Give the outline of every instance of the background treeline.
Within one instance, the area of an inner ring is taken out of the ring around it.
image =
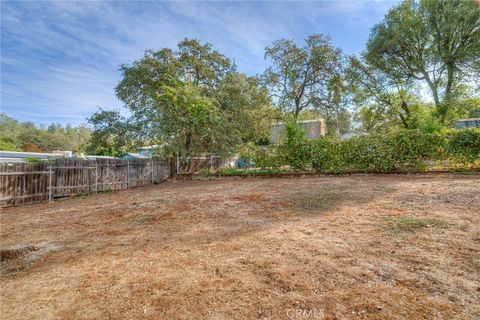
[[[71,139],[76,145],[68,149],[84,150],[88,153],[115,156],[141,145],[160,145],[162,154],[185,157],[204,153],[227,154],[249,146],[269,145],[269,129],[273,123],[323,118],[326,122],[328,136],[334,140],[354,135],[387,136],[389,132],[403,130],[434,134],[443,132],[461,118],[480,117],[480,10],[474,0],[406,0],[391,9],[383,19],[373,27],[365,48],[360,55],[347,55],[332,45],[331,38],[322,34],[313,34],[302,42],[286,39],[277,40],[264,50],[268,66],[263,72],[254,76],[248,76],[238,71],[233,60],[213,48],[211,44],[194,39],[184,39],[173,49],[147,50],[141,59],[120,67],[123,77],[115,90],[119,100],[123,105],[121,109],[101,108],[87,120],[92,132],[87,144],[81,139]],[[2,133],[2,140],[22,149],[28,143],[33,143],[43,150],[52,149],[53,145],[30,138],[24,141],[21,134],[14,134],[15,138],[4,139]],[[52,141],[69,135],[72,128],[59,128],[59,133],[53,136],[55,130],[37,129],[41,136],[52,134]],[[74,130],[84,130],[82,126]],[[14,128],[28,126],[23,124]]]
[[[70,125],[63,126],[60,124],[52,124],[47,127],[38,127],[34,124],[30,122],[20,122],[8,116],[4,113],[0,113],[0,150],[13,151],[42,152],[47,152],[55,150],[70,150],[76,152],[83,152],[89,143],[91,135],[91,129],[84,125],[75,127]]]

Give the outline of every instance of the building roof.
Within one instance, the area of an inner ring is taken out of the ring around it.
[[[464,121],[480,121],[480,118],[468,118],[466,119],[461,119],[457,120],[457,122]]]
[[[0,151],[0,158],[18,158],[16,159],[31,158],[43,159],[54,158],[60,158],[65,156],[63,155],[56,154],[50,153],[26,152],[6,151]]]
[[[87,155],[83,157],[89,160],[102,159],[118,159],[118,157],[108,156],[103,156],[91,155]]]
[[[14,158],[0,157],[0,163],[23,163],[28,162],[22,158]]]
[[[139,153],[126,153],[121,156],[122,158],[128,156],[139,159],[148,159],[152,158],[148,155]]]
[[[152,145],[148,146],[144,146],[136,147],[137,150],[149,150],[156,149],[160,147],[159,145]]]

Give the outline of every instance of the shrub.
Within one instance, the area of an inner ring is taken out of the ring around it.
[[[428,133],[415,130],[401,130],[392,132],[385,135],[385,141],[388,145],[387,149],[389,160],[393,162],[393,168],[406,168],[413,167],[419,169],[423,168],[425,160],[433,160],[442,158],[444,155],[445,143],[446,141],[443,135],[436,133]]]
[[[447,152],[450,159],[452,159],[463,162],[472,162],[480,159],[480,129],[471,128],[473,129],[452,130],[447,132],[446,134],[448,142],[447,145]]]
[[[339,173],[351,171],[374,172],[390,172],[401,169],[425,170],[428,162],[447,161],[449,167],[470,168],[478,168],[480,164],[480,131],[476,129],[454,130],[433,133],[417,130],[399,130],[381,134],[370,134],[339,141],[324,137],[314,140],[307,140],[302,129],[293,124],[287,124],[285,135],[278,146],[260,149],[251,145],[251,159],[255,162],[257,167],[266,168],[277,168],[283,165],[289,165],[294,169],[304,169],[311,165],[316,171],[328,173]]]
[[[333,172],[338,165],[335,165],[335,157],[339,153],[334,149],[338,146],[331,139],[325,138],[321,138],[313,141],[312,140],[311,147],[312,166],[316,171],[329,172]]]
[[[252,143],[247,143],[249,144],[237,146],[238,152],[240,156],[240,158],[244,160],[246,164],[247,163],[252,162],[255,157],[255,154],[258,150],[258,146],[257,146]]]
[[[295,123],[287,123],[285,126],[285,132],[280,144],[278,147],[278,151],[279,161],[285,164],[290,165],[293,169],[302,170],[306,168],[311,162],[311,153],[309,144],[306,140],[306,135],[303,129]]]
[[[256,146],[253,144],[247,144],[239,147],[239,153],[241,158],[247,163],[254,163],[255,167],[264,168],[277,168],[281,165],[281,161],[278,155],[276,147],[270,147],[262,146],[264,147]]]
[[[234,175],[232,176],[245,175],[264,175],[277,174],[281,172],[281,171],[274,169],[270,169],[266,170],[266,169],[245,170],[244,170],[236,168],[222,168],[218,170],[217,169],[216,175],[225,176],[229,176]]]
[[[418,170],[424,169],[426,160],[440,160],[445,158],[454,159],[463,159],[470,162],[479,158],[480,140],[479,130],[453,131],[447,134],[443,133],[428,133],[415,130],[401,130],[382,134],[371,134],[367,136],[356,137],[340,141],[334,141],[327,138],[321,138],[313,142],[311,147],[312,157],[312,166],[318,171],[330,173],[337,173],[358,170],[366,172],[390,172],[396,169],[403,169],[414,168]]]

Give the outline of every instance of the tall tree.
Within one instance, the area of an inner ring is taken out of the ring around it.
[[[213,49],[210,43],[202,44],[198,39],[188,39],[186,38],[178,44],[178,49],[176,53],[179,63],[179,70],[181,75],[181,79],[187,82],[191,82],[194,86],[203,87],[207,90],[214,90],[224,78],[235,70],[235,66],[232,61],[217,51]]]
[[[120,110],[106,110],[101,108],[91,116],[88,120],[93,129],[93,132],[87,150],[88,153],[99,155],[118,156],[128,151],[134,147],[137,141],[135,134],[134,126],[132,123],[132,119],[128,119],[121,115]]]
[[[480,61],[480,10],[476,5],[474,0],[406,0],[386,14],[383,21],[375,26],[368,41],[366,59],[368,63],[394,78],[402,78],[406,81],[421,81],[427,84],[435,104],[439,119],[444,122],[455,98],[457,86],[465,81],[478,81],[479,71],[477,67]]]
[[[284,112],[293,114],[296,120],[301,111],[312,107],[315,101],[322,99],[330,75],[340,55],[340,51],[332,47],[329,38],[321,34],[317,34],[306,38],[304,47],[299,47],[294,41],[282,39],[274,42],[272,46],[266,48],[265,58],[271,60],[272,65],[265,72],[263,76],[264,81],[269,87],[279,109]]]
[[[408,79],[403,78],[397,74],[392,74],[385,72],[378,68],[369,64],[365,57],[361,60],[355,57],[350,57],[350,64],[347,72],[347,76],[349,88],[353,93],[353,103],[363,109],[362,114],[368,117],[370,125],[368,127],[373,128],[379,126],[372,126],[371,123],[383,123],[380,119],[398,120],[403,127],[407,129],[415,128],[416,124],[413,116],[412,105],[417,103],[417,98],[413,91],[412,81]],[[365,108],[371,109],[367,113]]]
[[[273,113],[265,110],[271,111],[271,101],[265,88],[260,85],[258,79],[237,73],[232,61],[214,49],[209,43],[204,44],[195,39],[185,39],[178,44],[176,51],[166,48],[156,51],[146,51],[145,56],[132,64],[122,66],[123,78],[116,89],[119,100],[123,102],[132,115],[128,122],[134,126],[136,138],[146,141],[159,141],[169,146],[171,150],[181,156],[189,156],[196,153],[209,152],[222,152],[238,143],[265,136],[269,129],[266,125]],[[258,123],[253,121],[262,118]]]
[[[334,131],[337,138],[340,138],[342,134],[342,120],[345,124],[345,120],[350,116],[348,110],[350,103],[350,89],[347,83],[347,74],[348,64],[344,56],[342,54],[335,64],[327,83],[327,97],[324,103],[319,107],[325,109],[325,113],[329,115],[328,119],[331,123],[332,114],[334,121]]]
[[[223,149],[224,137],[226,133],[223,126],[224,124],[221,113],[218,106],[215,101],[202,95],[199,88],[189,83],[183,83],[179,82],[177,85],[164,87],[155,104],[160,115],[157,124],[162,129],[160,130],[162,140],[172,152],[178,155],[185,156],[206,152],[214,152]]]
[[[235,145],[250,142],[261,143],[267,141],[269,137],[270,128],[272,124],[272,119],[279,119],[281,115],[278,112],[273,106],[266,87],[260,85],[260,80],[256,77],[248,77],[245,75],[237,72],[228,75],[218,87],[214,96],[225,118],[226,125],[228,132],[227,136],[230,144]]]

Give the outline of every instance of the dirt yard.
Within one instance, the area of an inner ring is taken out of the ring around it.
[[[1,319],[353,319],[480,319],[480,175],[414,175],[358,176],[287,179],[255,179],[169,182],[159,185],[120,192],[67,199],[51,203],[4,209],[0,212],[2,261],[1,268]]]

